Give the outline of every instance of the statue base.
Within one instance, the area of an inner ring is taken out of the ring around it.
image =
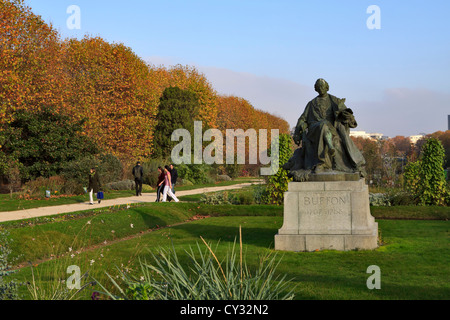
[[[356,178],[355,174],[340,173],[331,178],[329,173],[311,175],[312,180],[305,182],[291,182],[285,195],[284,204],[284,224],[275,237],[275,249],[283,251],[296,251],[337,250],[341,251],[354,250],[370,250],[378,248],[378,224],[370,213],[369,196],[368,188],[364,179]],[[327,175],[332,179],[325,181]],[[335,178],[338,180],[328,181]]]

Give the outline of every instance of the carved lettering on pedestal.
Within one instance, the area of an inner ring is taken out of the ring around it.
[[[306,197],[305,195],[303,203],[305,206],[316,205],[333,205],[346,204],[347,202],[347,198],[342,196],[338,197],[334,197],[318,196]]]

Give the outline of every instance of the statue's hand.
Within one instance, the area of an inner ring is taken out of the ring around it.
[[[301,132],[297,132],[299,133],[294,134],[293,138],[294,142],[298,145],[300,145],[302,137],[302,133]]]

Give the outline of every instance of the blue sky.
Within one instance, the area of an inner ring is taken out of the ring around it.
[[[359,125],[358,130],[383,133],[389,136],[428,133],[447,129],[447,116],[450,112],[450,1],[384,0],[324,0],[320,1],[230,0],[174,0],[158,1],[130,0],[126,1],[84,0],[25,0],[34,12],[53,24],[63,37],[100,36],[108,41],[124,43],[145,60],[156,65],[163,64],[167,66],[179,64],[196,66],[205,75],[220,94],[233,94],[249,100],[255,107],[281,116],[294,126],[309,100],[315,97],[313,86],[318,77],[329,81],[331,94],[347,99],[347,106],[353,109]],[[71,16],[66,11],[71,4],[80,7],[81,30],[69,30],[65,21]],[[380,7],[381,29],[370,30],[365,23],[371,15],[366,10],[371,4]]]

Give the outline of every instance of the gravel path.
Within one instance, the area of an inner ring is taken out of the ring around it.
[[[88,201],[84,203],[44,207],[30,209],[17,211],[5,212],[0,212],[0,222],[21,220],[38,217],[49,216],[60,214],[67,213],[111,206],[135,203],[144,203],[155,202],[156,198],[156,193],[144,193],[143,195],[138,197],[136,196],[124,198],[110,199],[112,200],[105,199],[99,204],[90,205]],[[245,183],[228,186],[212,187],[181,191],[177,191],[176,195],[181,196],[228,190],[238,189],[249,186],[256,183]],[[108,196],[105,193],[105,198]]]

